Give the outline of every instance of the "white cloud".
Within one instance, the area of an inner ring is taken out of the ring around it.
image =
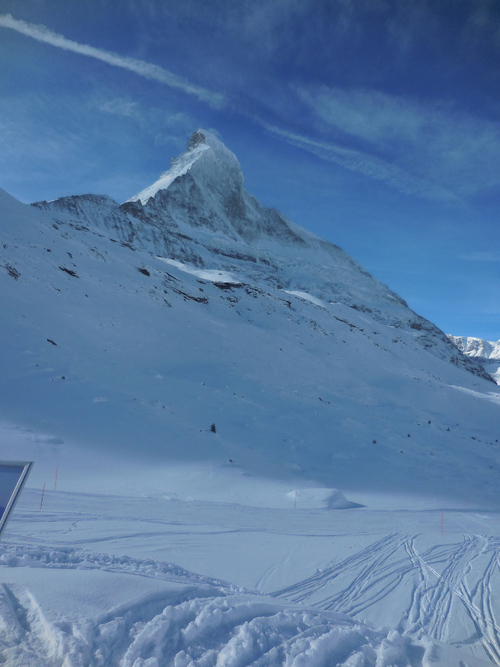
[[[97,107],[102,111],[114,115],[135,118],[142,118],[142,115],[139,111],[137,102],[123,98],[113,98],[105,101]]]
[[[157,65],[136,59],[123,56],[84,44],[70,40],[50,30],[44,26],[32,24],[15,19],[9,14],[0,16],[0,27],[9,28],[38,41],[69,51],[99,60],[109,65],[128,70],[147,79],[154,80],[198,98],[214,107],[222,107],[225,103],[224,96],[191,83],[187,80]]]
[[[398,98],[384,94],[378,91],[366,90],[345,90],[338,88],[321,87],[315,90],[309,90],[302,88],[297,88],[298,96],[313,108],[321,119],[345,133],[373,143],[387,145],[401,138],[412,141],[418,138],[425,122],[425,117],[422,111],[403,98]]]

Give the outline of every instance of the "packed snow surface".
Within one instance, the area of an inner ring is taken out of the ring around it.
[[[158,187],[121,205],[104,196],[81,195],[27,207],[0,190],[0,459],[36,461],[29,484],[6,531],[0,550],[0,663],[15,667],[274,665],[419,666],[500,664],[499,567],[500,391],[483,367],[341,250],[262,206],[246,191],[237,159],[213,134],[199,130]]]
[[[342,666],[442,665],[475,666],[498,664],[500,657],[498,619],[498,559],[500,555],[500,517],[478,508],[454,507],[401,510],[395,496],[390,507],[381,510],[376,497],[363,496],[364,508],[331,511],[309,508],[310,490],[298,495],[296,506],[279,509],[179,499],[172,496],[113,496],[47,491],[41,508],[41,490],[26,490],[0,549],[0,614],[0,657],[11,667],[106,665],[137,667],[165,665],[217,665],[245,667],[249,665]]]

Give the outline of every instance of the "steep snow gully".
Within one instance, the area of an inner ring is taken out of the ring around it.
[[[104,195],[77,195],[27,206],[0,190],[0,459],[35,460],[33,472],[0,546],[0,663],[12,667],[142,667],[275,666],[415,667],[500,665],[500,390],[482,364],[494,374],[494,348],[448,337],[336,246],[299,227],[246,192],[238,160],[214,134],[200,129],[159,180],[121,205]]]

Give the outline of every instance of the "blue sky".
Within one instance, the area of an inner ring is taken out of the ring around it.
[[[0,186],[25,202],[87,192],[103,193],[121,202],[156,180],[198,127],[216,130],[241,161],[247,189],[266,205],[275,206],[295,222],[341,246],[375,276],[405,298],[409,305],[448,333],[500,339],[500,120],[500,3],[496,0],[127,0],[0,0]]]

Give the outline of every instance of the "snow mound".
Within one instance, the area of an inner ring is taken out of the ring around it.
[[[359,504],[349,501],[341,491],[336,489],[320,488],[304,488],[287,492],[287,498],[292,501],[297,509],[349,509],[363,506]]]
[[[413,650],[425,654],[425,648],[416,646],[396,631],[387,632],[374,630],[343,615],[320,612],[304,608],[288,609],[263,597],[245,594],[221,595],[212,590],[201,588],[183,591],[184,601],[179,599],[179,591],[166,591],[161,595],[151,595],[112,609],[93,622],[56,624],[49,622],[31,592],[23,587],[5,587],[0,593],[0,606],[3,612],[3,658],[10,667],[28,667],[42,665],[63,665],[69,667],[116,665],[123,667],[158,667],[163,664],[178,667],[212,666],[245,667],[249,665],[303,667],[332,664],[343,666],[407,665]]]

